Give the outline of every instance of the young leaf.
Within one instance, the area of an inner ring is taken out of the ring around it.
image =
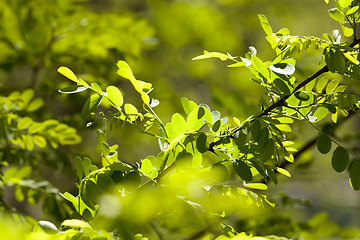
[[[233,162],[233,166],[235,171],[239,177],[245,181],[252,181],[253,176],[252,175],[250,168],[245,162],[239,159],[235,159]]]
[[[333,92],[337,87],[340,81],[335,79],[333,80],[329,83],[328,84],[326,87],[326,93],[329,94]]]
[[[349,163],[350,157],[348,151],[344,148],[340,146],[338,146],[334,151],[332,157],[332,165],[333,169],[337,172],[342,172],[345,170]]]
[[[266,185],[262,183],[245,183],[244,185],[245,187],[259,190],[266,190],[268,189],[267,185]]]
[[[120,108],[122,106],[123,102],[123,98],[122,94],[118,88],[114,86],[108,86],[106,89],[106,93],[108,94],[108,98],[111,102],[114,107],[116,108]]]
[[[223,61],[227,61],[225,60],[230,59],[228,55],[222,53],[214,52],[210,52],[204,51],[204,55],[201,55],[193,58],[192,60],[197,60],[211,58],[218,58]]]
[[[77,83],[79,83],[79,81],[76,76],[69,68],[65,67],[59,67],[57,71],[69,79]]]
[[[328,135],[324,134],[320,134],[318,137],[316,142],[318,151],[323,154],[327,154],[330,151],[332,143],[331,139]]]
[[[136,107],[131,104],[127,103],[126,105],[125,103],[124,109],[125,113],[129,116],[131,122],[135,121],[138,117],[138,111]]]
[[[33,120],[29,117],[25,117],[21,119],[17,124],[17,129],[20,130],[26,129],[28,127],[32,124]]]
[[[90,117],[92,112],[93,112],[97,109],[101,102],[103,98],[103,96],[98,94],[94,94],[89,97],[89,98],[86,102],[82,110],[82,111],[81,115],[83,119],[84,118]]]

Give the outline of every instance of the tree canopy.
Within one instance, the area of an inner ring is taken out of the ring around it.
[[[360,170],[358,116],[360,103],[359,86],[359,38],[356,31],[360,16],[358,0],[293,1],[175,0],[122,1],[62,0],[0,1],[0,102],[0,183],[0,231],[3,239],[252,239],[359,239],[358,194],[360,187]]]

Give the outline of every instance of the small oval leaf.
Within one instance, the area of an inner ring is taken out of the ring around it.
[[[350,157],[348,151],[344,148],[340,146],[338,146],[333,153],[332,158],[332,165],[333,169],[337,172],[342,172],[345,170],[349,163]]]
[[[355,190],[360,190],[360,160],[358,159],[351,165],[350,172],[350,176],[349,180],[352,188]]]
[[[244,161],[237,159],[236,158],[233,162],[233,166],[235,171],[239,177],[243,179],[245,181],[252,181],[253,176],[252,175],[250,168]]]
[[[318,151],[323,154],[327,154],[330,151],[332,143],[331,139],[328,135],[324,134],[320,134],[318,138],[317,139],[317,143],[316,141]]]

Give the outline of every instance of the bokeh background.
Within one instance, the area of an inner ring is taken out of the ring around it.
[[[335,3],[326,4],[323,0],[279,0],[273,1],[261,0],[92,0],[1,0],[0,8],[0,94],[6,96],[15,91],[22,91],[29,88],[34,89],[36,96],[44,99],[45,106],[30,117],[42,121],[49,118],[55,118],[77,129],[83,140],[81,144],[60,149],[74,158],[78,155],[100,163],[101,158],[95,149],[96,141],[95,128],[103,125],[101,118],[82,119],[80,115],[82,107],[88,96],[88,92],[74,95],[63,95],[57,90],[72,84],[55,70],[62,65],[68,67],[87,82],[97,82],[103,89],[109,85],[115,85],[123,91],[125,101],[141,107],[141,101],[129,82],[117,75],[116,61],[121,60],[127,61],[138,79],[153,83],[152,97],[161,102],[155,109],[164,122],[169,121],[173,113],[182,111],[180,99],[186,97],[198,103],[206,103],[213,110],[217,110],[230,119],[234,117],[244,120],[258,111],[259,96],[264,96],[264,90],[249,79],[252,75],[244,68],[227,68],[228,63],[216,59],[196,61],[190,59],[202,54],[204,50],[228,53],[234,56],[244,56],[251,45],[257,49],[259,59],[272,60],[275,56],[265,39],[265,35],[258,21],[257,14],[266,15],[274,31],[287,27],[291,34],[322,37],[323,32],[332,35],[333,30],[340,29],[340,25],[329,17],[327,10]],[[313,148],[309,148],[289,169],[292,175],[291,179],[280,178],[280,186],[270,185],[269,191],[277,201],[286,203],[268,213],[274,217],[288,215],[293,219],[304,221],[321,212],[326,212],[331,220],[343,226],[357,226],[360,222],[360,196],[349,186],[347,173],[339,174],[332,170],[329,155],[321,155]],[[157,143],[150,137],[136,133],[135,129],[127,125],[108,132],[109,144],[119,144],[120,160],[135,162],[158,152]],[[300,82],[325,65],[321,60],[321,50],[308,50],[295,55],[297,62],[295,76]],[[359,121],[354,117],[340,127],[335,134],[336,140],[358,153],[359,143]],[[74,183],[75,175],[72,171],[43,171],[42,175],[61,190],[75,189]],[[310,140],[317,136],[317,130],[303,123],[294,122],[289,139],[297,139],[296,146],[300,148]],[[13,189],[8,189],[7,201],[11,202],[37,218],[46,218],[37,211],[23,203],[18,203],[11,197]],[[331,74],[350,85],[350,89],[358,92],[358,84]],[[251,228],[251,223],[238,221],[238,228]],[[106,113],[109,109],[103,106],[100,110]],[[85,126],[90,121],[95,123],[90,127]]]

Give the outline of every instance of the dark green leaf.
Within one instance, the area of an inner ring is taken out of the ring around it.
[[[251,124],[251,132],[252,136],[255,141],[258,141],[261,129],[261,122],[257,119],[255,119]]]
[[[351,165],[350,172],[350,183],[353,189],[356,190],[360,190],[360,160],[358,159]]]
[[[349,155],[348,151],[344,148],[340,146],[338,146],[334,151],[332,157],[332,165],[333,169],[337,172],[342,172],[345,170],[349,163],[350,158]]]
[[[317,143],[316,141],[318,151],[323,154],[327,154],[331,149],[332,142],[330,137],[328,135],[324,134],[320,134],[317,139]]]
[[[97,177],[97,184],[100,190],[105,194],[109,194],[113,193],[113,192],[115,188],[115,184],[113,180],[112,180],[110,176],[104,173],[99,173]]]
[[[97,201],[99,198],[100,194],[99,189],[96,183],[91,180],[87,180],[84,184],[83,197],[86,198],[91,201]]]
[[[291,92],[288,85],[282,80],[280,78],[276,78],[273,82],[274,82],[275,86],[279,89],[282,94],[289,95]]]
[[[277,175],[275,173],[272,168],[266,165],[265,164],[266,173],[272,181],[273,181],[276,186],[278,182],[278,180]]]
[[[197,150],[201,153],[206,153],[204,152],[208,151],[209,147],[208,139],[206,135],[207,134],[202,133],[197,137],[196,142],[196,146]]]
[[[252,181],[253,176],[252,175],[250,168],[244,161],[237,159],[236,158],[233,162],[233,166],[235,171],[239,177],[245,181]]]

